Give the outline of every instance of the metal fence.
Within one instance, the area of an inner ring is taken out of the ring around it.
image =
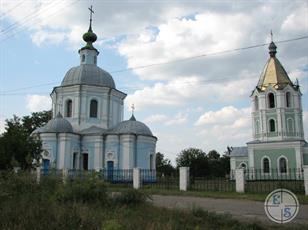
[[[265,172],[261,169],[248,169],[244,171],[245,175],[246,182],[245,187],[245,191],[249,192],[260,193],[267,193],[279,188],[283,188],[288,189],[296,193],[304,193],[305,191],[303,179],[304,179],[303,174],[303,169],[287,169],[283,174],[277,169],[272,169]]]
[[[179,188],[179,177],[178,173],[170,174],[172,175],[165,176],[155,170],[146,170],[142,169],[141,171],[140,169],[142,183],[142,187],[146,189],[166,189],[170,190],[171,189],[178,190]]]
[[[214,192],[212,191],[227,192],[234,192],[235,190],[235,181],[231,180],[229,175],[224,176],[226,177],[216,177],[212,176],[198,177],[190,177],[190,185],[189,189],[195,191],[207,191]]]

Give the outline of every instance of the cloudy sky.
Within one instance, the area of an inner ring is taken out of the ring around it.
[[[15,115],[22,116],[38,110],[51,109],[49,94],[54,86],[59,85],[67,70],[79,64],[78,50],[83,44],[82,35],[88,28],[89,11],[86,9],[92,4],[95,12],[93,19],[93,30],[99,36],[95,46],[100,52],[98,65],[112,74],[118,89],[128,94],[125,103],[125,120],[131,116],[130,107],[134,102],[136,109],[135,114],[137,119],[146,123],[158,138],[157,149],[173,160],[182,148],[197,147],[207,151],[215,149],[222,153],[228,146],[240,146],[251,140],[250,95],[269,56],[267,45],[234,51],[229,50],[269,43],[271,28],[278,47],[277,56],[293,80],[298,79],[301,85],[306,135],[308,130],[308,39],[279,43],[279,41],[308,36],[308,1],[281,1],[179,1],[173,0],[161,1],[79,0],[0,0],[0,132],[4,131],[4,120]]]

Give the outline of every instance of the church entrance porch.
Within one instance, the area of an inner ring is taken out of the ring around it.
[[[43,172],[45,174],[43,175],[48,174],[49,169],[50,165],[50,160],[48,159],[43,159]]]

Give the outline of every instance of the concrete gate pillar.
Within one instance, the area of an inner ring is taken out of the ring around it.
[[[244,169],[242,168],[238,168],[240,169],[235,169],[235,174],[236,188],[236,192],[243,193],[245,192],[245,178]]]
[[[180,167],[179,170],[180,177],[179,180],[180,190],[183,191],[187,191],[187,190],[189,186],[189,167]]]

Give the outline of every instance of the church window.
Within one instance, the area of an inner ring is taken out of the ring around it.
[[[269,120],[270,132],[275,132],[276,131],[275,124],[275,120],[273,119],[271,119]]]
[[[260,124],[259,120],[256,120],[255,126],[255,130],[256,134],[259,134],[260,132]]]
[[[248,168],[247,167],[246,163],[242,162],[240,165],[240,168],[244,169]]]
[[[287,128],[288,132],[292,133],[293,131],[294,133],[294,123],[292,118],[289,118],[287,121]]]
[[[256,111],[259,110],[259,103],[258,98],[259,97],[255,96],[255,102],[254,100],[255,104],[255,109]]]
[[[95,118],[97,117],[98,104],[96,100],[91,100],[90,105],[90,117]]]
[[[83,53],[82,58],[82,62],[85,62],[85,55]]]
[[[94,64],[97,64],[97,56],[94,56]]]
[[[268,158],[266,158],[268,157],[264,158],[262,164],[263,162],[263,173],[269,173],[270,171],[270,163]]]
[[[73,153],[73,169],[76,170],[77,168],[77,161],[78,153],[74,152],[76,153]]]
[[[268,96],[268,107],[271,108],[275,108],[275,98],[273,93],[269,93]]]
[[[65,115],[67,117],[72,117],[72,100],[68,99],[70,100],[67,100],[66,104],[66,108]]]
[[[291,103],[290,99],[291,101],[291,97],[290,92],[287,92],[286,95],[286,107],[291,107],[290,101]]]
[[[285,157],[281,157],[279,160],[279,172],[282,173],[287,173],[287,161]]]

